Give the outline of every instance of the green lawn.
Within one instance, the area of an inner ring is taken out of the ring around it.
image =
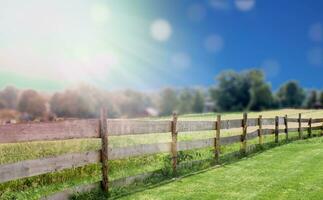
[[[70,169],[38,176],[23,179],[0,184],[0,199],[39,199],[41,196],[59,191],[73,186],[100,181],[101,176],[101,172],[99,163],[75,169]],[[100,139],[79,139],[77,140],[33,142],[14,144],[0,144],[0,164],[12,163],[20,161],[65,154],[65,153],[97,150],[101,148]],[[170,161],[169,154],[159,154],[137,157],[128,159],[109,161],[110,167],[109,178],[111,180],[166,168],[169,167]],[[171,141],[171,133],[160,133],[158,134],[150,134],[130,136],[110,137],[109,144],[110,147],[128,146],[137,144],[154,143]],[[282,110],[249,113],[250,118],[259,116],[261,113],[265,119],[276,115],[283,116],[287,114],[291,117],[297,117],[297,113],[302,112],[305,119],[311,117],[316,118],[323,117],[323,110],[303,110],[286,109]],[[187,162],[195,160],[208,159],[213,158],[212,148],[188,151],[182,152],[180,162]],[[214,137],[214,131],[201,131],[203,132],[185,133],[178,133],[179,141]],[[216,120],[216,113],[209,113],[207,114],[196,114],[179,116],[179,120]],[[239,150],[239,143],[234,144],[222,147],[222,161],[225,162],[233,158],[223,156]],[[242,118],[242,113],[223,113],[221,119],[235,119]],[[226,131],[221,131],[222,136],[241,134],[241,129],[233,129]],[[211,165],[205,165],[199,168],[184,170],[183,174],[209,167]],[[265,142],[273,142],[273,136],[265,136]],[[112,194],[117,194],[124,193],[124,189],[121,190],[117,189]],[[248,144],[252,144],[257,143],[258,139],[252,141],[248,141]],[[169,118],[157,118],[156,120],[170,119]],[[283,133],[279,138],[284,139]],[[165,180],[170,177],[164,177]],[[290,135],[292,139],[293,134]],[[297,133],[293,136],[296,137]]]
[[[304,141],[299,141],[280,146],[258,154],[247,157],[237,162],[213,169],[168,183],[120,198],[126,200],[141,199],[154,200],[187,199],[262,199],[323,199],[323,138],[315,138]]]

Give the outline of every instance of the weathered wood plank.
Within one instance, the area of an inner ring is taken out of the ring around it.
[[[322,123],[323,122],[323,118],[319,118],[315,119],[312,119],[312,123]]]
[[[251,119],[248,119],[247,123],[249,124],[246,124],[250,127],[251,126],[258,126],[258,118],[250,118]]]
[[[312,131],[312,118],[310,118],[308,124],[309,128],[308,126],[308,137],[311,137]]]
[[[69,139],[88,138],[100,138],[99,129],[99,120],[95,119],[88,120],[71,120],[52,122],[28,123],[14,124],[0,125],[0,143],[14,143],[36,141],[61,140]]]
[[[221,144],[220,139],[221,121],[221,115],[217,115],[216,132],[216,136],[214,140],[214,144],[215,160],[218,164],[219,163],[220,153],[220,148]]]
[[[236,136],[222,137],[221,139],[221,143],[222,145],[226,145],[238,142],[241,142],[241,135],[234,135]]]
[[[178,121],[177,124],[177,128],[179,132],[189,132],[200,131],[215,130],[216,122],[214,121]]]
[[[299,113],[298,124],[299,131],[298,129],[299,135],[299,139],[302,139],[303,138],[302,134],[303,136],[302,129],[302,122],[301,124],[302,120],[301,117],[301,113]]]
[[[299,118],[288,118],[288,122],[292,122],[297,123],[299,122]],[[310,119],[302,118],[301,119],[301,123],[307,123],[309,120]]]
[[[156,133],[162,133],[171,132],[171,121],[151,121],[131,120],[123,120],[125,119],[119,120],[114,120],[108,119],[107,122],[107,129],[109,133],[110,136],[125,135],[143,134]]]
[[[262,115],[259,115],[258,122],[259,127],[258,131],[259,143],[261,146],[263,143],[263,138],[262,123]]]
[[[108,140],[107,121],[107,110],[104,108],[101,109],[100,118],[100,132],[102,148],[101,149],[101,154],[102,172],[102,180],[101,184],[103,191],[108,192],[109,188],[108,179],[109,181],[108,176],[109,169],[108,162],[109,158],[108,157]]]
[[[268,125],[275,125],[275,119],[273,118],[263,118],[262,121],[262,125],[265,125],[263,126]]]
[[[171,150],[172,158],[172,164],[173,172],[173,176],[176,176],[177,172],[177,168],[176,170],[177,164],[177,137],[178,133],[177,126],[177,114],[175,113],[173,113],[172,128],[171,136],[172,136]]]
[[[247,140],[246,136],[247,132],[248,122],[247,113],[244,113],[243,115],[242,130],[241,141],[241,145],[240,149],[241,153],[246,153],[247,147]]]
[[[285,125],[285,118],[283,117],[278,117],[278,125]]]
[[[214,139],[212,138],[207,138],[209,139],[204,139],[189,141],[184,141],[178,142],[178,150],[182,151],[187,150],[203,148],[208,147],[212,147],[214,143]]]
[[[288,122],[298,123],[299,119],[297,118],[288,118]]]
[[[288,140],[288,115],[285,115],[284,122],[285,126],[285,130],[286,138],[284,139]]]
[[[165,143],[147,144],[143,144],[139,145],[131,146],[116,148],[109,148],[109,160],[124,159],[122,158],[133,157],[142,155],[146,155],[158,153],[171,152],[171,143],[169,142],[170,143]]]
[[[28,160],[10,164],[0,165],[0,183],[7,182],[7,181],[19,179],[39,175],[44,174],[70,168],[83,166],[92,163],[96,163],[100,161],[100,153],[97,151],[94,152],[72,153],[54,157],[37,159],[35,160]]]
[[[241,128],[242,126],[242,119],[234,119],[232,120],[222,120],[221,123],[221,129],[228,129],[237,128]]]

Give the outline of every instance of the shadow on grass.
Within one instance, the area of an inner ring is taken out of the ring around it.
[[[239,161],[244,158],[250,158],[257,155],[262,153],[267,150],[271,149],[300,140],[298,136],[288,138],[288,140],[280,138],[281,140],[277,143],[273,142],[275,141],[265,143],[261,145],[257,144],[251,144],[248,149],[247,153],[243,153],[236,151],[224,154],[221,155],[219,163],[215,163],[213,158],[211,158],[200,160],[195,160],[187,162],[180,162],[176,176],[174,177],[172,173],[172,169],[170,165],[170,157],[165,160],[165,167],[162,169],[156,171],[148,178],[143,181],[134,183],[128,186],[124,187],[119,187],[111,188],[109,194],[104,192],[100,189],[96,189],[89,192],[76,194],[70,199],[79,200],[92,199],[101,200],[109,198],[110,199],[116,199],[137,193],[142,191],[151,189],[162,186],[181,179],[199,174],[221,167],[235,163]],[[303,134],[303,139],[306,139],[321,136],[323,135],[317,131],[316,135],[314,132],[310,137],[308,134]],[[179,160],[181,160],[181,156],[188,156],[183,152],[179,152]]]

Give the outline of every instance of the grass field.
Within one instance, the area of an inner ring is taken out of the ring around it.
[[[37,199],[43,195],[58,191],[76,185],[95,182],[100,180],[101,172],[99,165],[94,164],[88,166],[75,169],[71,169],[63,171],[5,183],[0,185],[0,199]],[[11,163],[23,160],[33,159],[63,154],[71,152],[79,152],[100,149],[101,144],[99,139],[83,139],[79,140],[71,140],[51,142],[35,142],[16,144],[0,144],[0,164]],[[170,159],[168,154],[153,155],[114,161],[110,161],[110,180],[133,175],[145,172],[152,171],[169,167]],[[111,137],[109,141],[109,145],[114,147],[148,143],[166,142],[171,140],[170,133],[161,134],[151,134],[132,136]],[[277,116],[284,116],[286,113],[290,117],[296,118],[299,112],[303,113],[304,118],[312,117],[314,118],[323,117],[323,110],[302,110],[284,109],[286,110],[268,111],[260,113],[253,112],[248,114],[250,118],[257,117],[261,113],[264,118]],[[212,147],[195,151],[186,151],[181,154],[180,162],[184,162],[203,159],[209,159],[213,157]],[[214,137],[214,131],[202,131],[204,132],[186,133],[179,133],[179,141]],[[214,113],[199,115],[189,115],[179,116],[179,120],[216,120],[216,114]],[[239,143],[222,147],[222,154],[233,152],[239,150]],[[223,113],[221,119],[242,119],[242,113]],[[191,169],[183,170],[182,174],[186,174],[198,170],[207,168],[212,165],[207,164]],[[241,129],[229,130],[231,131],[222,132],[223,136],[230,135],[241,134]],[[115,188],[111,194],[121,194],[132,190],[134,188],[126,189]],[[232,161],[234,158],[222,156],[222,162]],[[273,141],[272,136],[267,136],[264,141],[270,142]],[[258,142],[257,140],[249,141],[249,144]],[[156,118],[156,120],[162,120],[170,118]],[[168,179],[166,171],[164,178]]]
[[[274,148],[261,153],[252,155],[234,163],[219,168],[211,169],[201,173],[184,178],[139,192],[120,198],[125,200],[140,199],[158,200],[181,199],[244,199],[317,199],[323,199],[323,138],[315,138],[304,141],[296,141],[292,143]]]

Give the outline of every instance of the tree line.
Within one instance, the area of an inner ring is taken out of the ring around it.
[[[56,118],[91,118],[98,117],[99,110],[103,106],[107,107],[109,113],[109,117],[134,117],[150,115],[168,116],[175,110],[180,114],[210,112],[211,111],[241,111],[252,110],[256,111],[269,109],[286,108],[322,108],[323,104],[323,91],[305,89],[300,86],[297,81],[289,81],[281,85],[277,91],[273,92],[270,84],[266,82],[263,72],[259,70],[254,69],[242,72],[230,71],[225,71],[217,76],[215,85],[209,88],[167,88],[154,92],[141,92],[133,90],[111,91],[103,90],[92,86],[84,85],[51,94],[28,89],[29,90],[19,90],[12,86],[8,86],[0,91],[0,109],[5,110],[17,110],[20,114],[21,120],[30,120],[39,119],[52,120]]]

